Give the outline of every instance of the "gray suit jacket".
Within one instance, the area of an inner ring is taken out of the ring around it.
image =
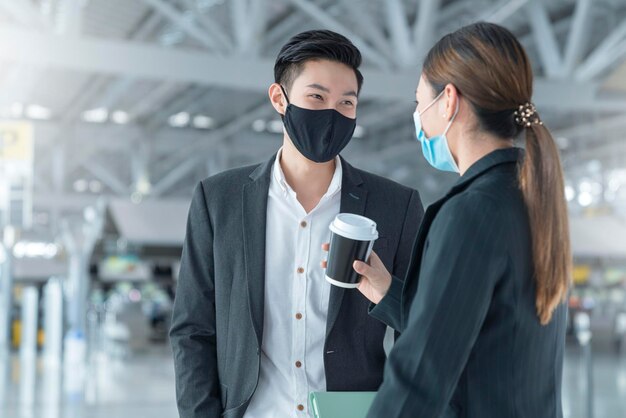
[[[177,399],[180,416],[186,418],[243,417],[258,382],[263,330],[264,306],[266,218],[269,184],[275,156],[264,164],[232,170],[204,180],[196,188],[191,205],[176,294],[170,335],[175,359]],[[328,391],[351,390],[358,391],[377,390],[382,380],[385,358],[383,343],[386,327],[367,313],[368,301],[356,290],[346,290],[333,286],[330,295],[326,335],[324,364]],[[418,192],[390,181],[354,168],[343,160],[341,211],[365,215],[377,222],[380,236],[374,248],[385,264],[396,276],[404,276],[408,268],[412,247],[423,211]]]

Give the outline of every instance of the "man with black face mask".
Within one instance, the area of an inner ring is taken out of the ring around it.
[[[284,142],[277,154],[264,164],[232,170],[202,181],[194,191],[175,301],[171,337],[175,360],[178,409],[181,417],[276,418],[311,416],[307,399],[310,391],[376,391],[382,381],[385,356],[383,341],[393,342],[393,335],[383,324],[368,315],[369,302],[357,290],[330,286],[319,264],[325,256],[321,247],[330,237],[329,225],[337,214],[345,212],[363,215],[377,222],[380,237],[373,247],[387,268],[400,278],[405,274],[423,210],[418,192],[355,168],[339,156],[352,137],[356,124],[356,108],[363,79],[358,69],[362,58],[358,50],[347,38],[330,31],[308,31],[293,37],[281,50],[275,64],[275,83],[269,87],[269,99],[284,121]]]

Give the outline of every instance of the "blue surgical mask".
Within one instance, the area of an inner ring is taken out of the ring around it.
[[[417,137],[417,140],[421,143],[423,155],[430,165],[439,170],[459,173],[460,171],[450,151],[446,135],[452,124],[459,110],[459,103],[457,99],[457,104],[455,112],[443,133],[443,134],[427,138],[423,132],[420,113],[416,110],[414,114],[414,120]],[[443,90],[435,99],[422,110],[422,114],[434,104],[437,102],[444,92]]]

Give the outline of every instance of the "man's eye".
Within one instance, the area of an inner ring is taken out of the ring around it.
[[[351,101],[347,100],[348,101],[344,101],[344,104],[349,106],[353,106],[355,104]]]
[[[323,100],[322,96],[318,94],[312,94],[309,96],[319,100]]]

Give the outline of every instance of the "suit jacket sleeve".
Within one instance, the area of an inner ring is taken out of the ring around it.
[[[413,190],[407,207],[402,230],[394,262],[392,274],[403,281],[407,273],[413,254],[413,248],[424,213],[423,206],[418,192]]]
[[[472,194],[448,202],[441,210],[431,226],[420,271],[419,286],[408,315],[405,328],[389,357],[383,383],[368,416],[392,418],[409,417],[440,417],[447,408],[488,311],[496,283],[505,274],[508,264],[503,216],[488,196]]]
[[[170,332],[170,337],[174,355],[176,380],[176,392],[178,409],[181,418],[201,417],[206,418],[216,418],[220,416],[222,409],[217,369],[216,341],[213,242],[213,232],[205,199],[202,182],[195,189],[189,213],[185,242],[184,242],[179,276],[173,310],[172,325]]]
[[[385,298],[377,305],[372,304],[369,311],[372,316],[399,332],[402,332],[401,315],[401,306],[400,302],[404,279],[408,271],[413,254],[413,249],[417,235],[424,213],[423,206],[419,195],[417,191],[413,191],[407,208],[398,247],[394,261],[393,271],[391,272],[393,277],[391,286]]]

